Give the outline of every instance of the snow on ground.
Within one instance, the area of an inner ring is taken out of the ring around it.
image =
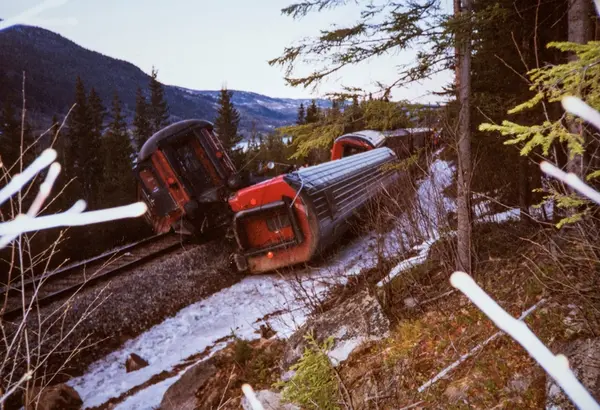
[[[441,149],[432,155],[434,159],[429,168],[429,172],[426,178],[420,182],[417,192],[417,207],[420,211],[417,215],[417,220],[408,221],[407,216],[403,215],[402,225],[409,227],[413,230],[415,225],[418,227],[420,235],[426,239],[421,243],[413,246],[412,250],[419,251],[417,255],[398,263],[385,278],[378,282],[377,286],[381,287],[388,283],[399,274],[425,262],[428,256],[430,247],[440,238],[440,231],[446,224],[444,217],[448,212],[456,209],[455,203],[441,192],[452,183],[453,175],[455,170],[449,163],[438,158]]]
[[[170,386],[180,379],[181,377],[190,366],[182,370],[175,376],[166,379],[158,383],[154,384],[152,389],[145,389],[127,399],[114,408],[114,410],[122,410],[126,409],[133,410],[146,410],[156,408],[160,405],[160,400],[156,400],[158,396],[162,399],[162,397]]]
[[[67,383],[78,391],[86,407],[98,406],[146,382],[153,376],[172,369],[186,359],[212,346],[216,340],[233,334],[249,340],[259,338],[257,331],[265,315],[283,311],[268,322],[280,337],[287,337],[305,322],[309,309],[305,302],[297,297],[300,285],[314,298],[322,297],[332,284],[345,282],[349,276],[358,274],[362,269],[372,267],[377,263],[376,257],[370,257],[366,249],[372,248],[376,239],[374,234],[356,240],[339,253],[333,262],[321,268],[300,273],[293,277],[269,275],[248,277],[240,282],[186,308],[127,343],[119,350],[92,364],[83,376],[71,380]],[[174,377],[145,388],[119,405],[118,409],[131,409],[152,408],[158,406],[167,387],[176,381],[179,376]],[[129,353],[136,353],[148,361],[148,366],[135,372],[127,373],[124,365]],[[225,342],[211,348],[213,353],[224,347]],[[385,251],[393,252],[395,248],[390,245]]]
[[[349,276],[360,274],[361,270],[377,266],[376,246],[381,239],[373,232],[356,240],[347,246],[329,263],[320,268],[301,272],[289,277],[269,275],[247,277],[238,283],[186,308],[127,343],[119,350],[90,365],[86,374],[67,382],[78,391],[86,407],[98,406],[112,398],[117,397],[142,384],[161,372],[172,370],[191,356],[210,348],[212,354],[225,347],[224,341],[215,345],[216,340],[234,334],[239,337],[251,340],[259,337],[257,330],[266,315],[272,316],[268,321],[279,337],[286,338],[305,322],[310,309],[305,300],[307,296],[317,299],[322,297],[332,284],[346,282]],[[412,249],[419,251],[418,255],[402,262],[393,269],[384,281],[425,260],[431,245],[439,236],[439,229],[446,222],[437,218],[456,207],[448,198],[440,197],[441,189],[450,185],[454,170],[448,163],[437,158],[431,165],[429,175],[419,185],[417,194],[422,217],[417,222],[422,235],[426,240]],[[181,375],[181,370],[177,375],[145,388],[118,405],[117,409],[149,409],[158,407],[165,392]],[[405,230],[410,227],[405,218],[383,238],[383,253],[385,257],[395,256],[406,246],[400,242],[407,240]],[[331,359],[339,363],[345,359],[362,340],[350,340],[343,343],[330,353]],[[124,365],[129,353],[136,353],[148,361],[148,366],[135,372],[127,373]]]

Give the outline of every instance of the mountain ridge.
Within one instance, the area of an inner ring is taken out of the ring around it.
[[[73,104],[76,76],[81,76],[87,92],[94,87],[101,97],[105,106],[109,106],[115,91],[122,100],[125,114],[130,124],[135,110],[135,93],[138,86],[146,93],[150,76],[132,63],[88,49],[57,33],[35,26],[17,25],[0,33],[0,95],[19,105],[23,78],[21,73],[25,72],[25,88],[29,117],[36,123],[49,125],[50,119],[54,114],[64,116]],[[267,133],[277,127],[294,124],[300,103],[308,104],[313,99],[301,99],[272,97],[251,91],[232,90],[233,101],[241,116],[240,131],[247,136],[252,128]],[[173,121],[190,118],[199,118],[215,121],[219,90],[197,90],[181,86],[163,84],[167,101]],[[328,106],[329,102],[324,99],[315,99],[320,107]]]

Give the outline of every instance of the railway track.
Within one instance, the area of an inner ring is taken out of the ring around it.
[[[39,277],[12,284],[0,289],[0,314],[4,320],[12,320],[23,315],[23,297],[28,307],[32,299],[36,299],[32,307],[41,307],[70,296],[82,289],[121,274],[177,249],[184,243],[189,242],[189,237],[170,233],[153,236],[138,242],[109,251],[90,259],[48,272]]]

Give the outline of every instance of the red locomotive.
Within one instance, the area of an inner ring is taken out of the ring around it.
[[[348,219],[381,189],[392,182],[396,173],[382,166],[396,160],[397,156],[391,149],[384,147],[349,156],[349,151],[341,159],[302,169],[254,184],[249,176],[238,173],[216,136],[211,123],[200,120],[186,120],[168,126],[151,137],[140,150],[136,172],[139,179],[138,195],[148,204],[147,219],[157,233],[182,229],[199,236],[222,233],[232,228],[240,252],[233,256],[238,269],[252,273],[263,272],[308,261],[338,239],[349,228]]]
[[[234,217],[234,232],[240,251],[235,257],[238,269],[258,273],[308,261],[336,241],[349,228],[348,219],[381,189],[392,182],[396,173],[383,167],[396,159],[394,152],[388,148],[380,148],[356,155],[298,170],[241,190],[229,200],[230,207],[236,213]]]

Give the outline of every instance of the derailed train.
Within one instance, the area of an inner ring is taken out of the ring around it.
[[[141,148],[135,170],[139,180],[138,196],[149,205],[145,217],[157,234],[182,229],[200,236],[218,234],[232,229],[239,250],[232,256],[239,270],[254,273],[264,272],[308,261],[335,242],[349,227],[348,220],[382,189],[393,183],[397,173],[385,165],[395,162],[398,157],[390,147],[373,146],[358,153],[349,151],[344,152],[332,161],[262,180],[238,172],[220,143],[210,122],[199,120],[185,120],[171,125],[153,135]]]
[[[399,158],[405,158],[413,154],[418,150],[431,145],[437,145],[439,142],[439,134],[434,128],[406,128],[383,133],[375,130],[364,130],[345,134],[335,139],[331,151],[331,161],[359,153],[382,147],[388,147],[392,149]]]

